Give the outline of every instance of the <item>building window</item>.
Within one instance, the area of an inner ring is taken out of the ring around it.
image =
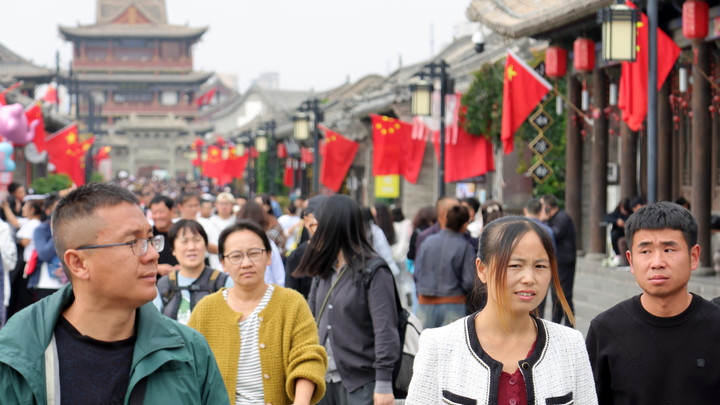
[[[113,101],[116,103],[148,103],[152,102],[153,96],[151,92],[147,91],[117,91],[113,93]]]
[[[177,105],[179,97],[178,96],[178,92],[174,91],[164,91],[162,92],[161,93],[161,104],[164,105]]]
[[[161,58],[166,59],[178,59],[180,56],[180,43],[177,41],[162,41],[161,46]]]

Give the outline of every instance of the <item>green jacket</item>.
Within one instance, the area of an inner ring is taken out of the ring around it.
[[[201,334],[162,315],[150,302],[138,309],[137,329],[128,390],[125,399],[126,405],[134,387],[143,378],[148,377],[144,404],[170,403],[175,404],[229,404],[228,395],[213,355],[207,343]],[[47,404],[45,365],[45,351],[51,341],[57,320],[63,310],[74,298],[72,287],[68,284],[51,296],[14,315],[0,332],[0,404]]]

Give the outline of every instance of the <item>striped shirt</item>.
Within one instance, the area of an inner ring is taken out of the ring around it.
[[[275,288],[272,284],[268,284],[268,287],[263,297],[258,305],[255,309],[246,319],[239,322],[240,344],[240,350],[237,373],[235,403],[237,405],[241,404],[245,405],[264,404],[263,378],[260,360],[258,337],[260,321],[259,314],[267,305]],[[227,302],[228,290],[224,289],[222,294]]]

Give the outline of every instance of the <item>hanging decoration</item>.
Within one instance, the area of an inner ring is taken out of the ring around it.
[[[577,38],[574,43],[574,69],[581,73],[589,73],[593,71],[595,66],[595,42],[587,38]]]
[[[690,40],[701,40],[707,37],[709,21],[708,16],[709,10],[709,6],[707,2],[699,0],[688,0],[683,3],[682,14],[682,25],[683,35]]]
[[[546,75],[551,78],[561,78],[566,74],[567,68],[567,51],[563,48],[556,46],[549,46],[546,50],[545,69]]]

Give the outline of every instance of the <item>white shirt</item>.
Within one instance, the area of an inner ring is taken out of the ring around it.
[[[195,220],[202,226],[206,233],[208,238],[208,244],[212,244],[217,245],[220,233],[219,229],[211,220],[211,219],[198,216]],[[223,268],[220,262],[217,254],[211,253],[208,250],[207,255],[209,259],[209,263],[211,268],[219,270],[222,270]]]
[[[18,239],[27,239],[31,241],[25,248],[23,254],[23,259],[26,263],[30,258],[32,253],[35,249],[34,238],[34,231],[42,222],[38,219],[29,219],[23,223],[17,232],[16,237]]]
[[[0,258],[2,259],[3,271],[2,277],[4,281],[3,287],[3,306],[9,306],[10,290],[10,285],[9,274],[15,267],[17,263],[17,249],[13,234],[12,227],[4,221],[0,220]]]

